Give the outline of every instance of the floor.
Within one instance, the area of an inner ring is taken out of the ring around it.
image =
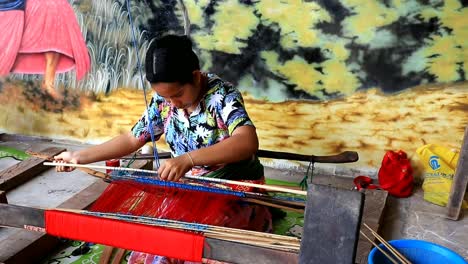
[[[441,216],[440,211],[441,207],[427,202],[423,198],[423,193],[422,189],[418,187],[412,196],[408,198],[401,199],[389,197],[381,231],[383,235],[387,240],[400,239],[415,239],[429,241],[444,246],[453,250],[468,260],[468,210],[463,211],[458,221],[451,220]]]
[[[389,197],[381,225],[381,232],[386,240],[399,239],[417,239],[429,241],[448,247],[468,260],[468,210],[464,211],[458,221],[449,220],[440,215],[441,207],[429,203],[423,200],[421,188],[416,188],[412,197],[401,199]],[[21,205],[48,207],[56,206],[66,200],[74,194],[94,183],[97,179],[90,176],[84,176],[80,173],[70,173],[58,176],[54,173],[45,172],[39,177],[7,193],[9,203]],[[18,143],[1,138],[0,146],[9,146],[24,150],[31,148],[37,150],[49,146],[55,146],[59,143],[41,139],[25,140]],[[0,159],[0,171],[18,162],[11,159]],[[61,142],[60,145],[72,150],[84,147],[72,142]],[[5,229],[0,229],[0,251],[6,249],[8,245],[1,241],[2,235],[9,231]]]

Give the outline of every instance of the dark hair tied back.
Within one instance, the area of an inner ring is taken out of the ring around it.
[[[192,82],[192,72],[200,69],[198,58],[192,49],[192,41],[186,36],[169,35],[153,40],[147,51],[145,62],[146,77],[150,83],[165,82],[178,82],[182,84],[189,82]]]

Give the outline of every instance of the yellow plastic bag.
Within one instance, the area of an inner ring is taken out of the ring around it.
[[[422,186],[424,193],[424,199],[432,203],[442,206],[446,206],[449,198],[452,183],[459,156],[459,151],[454,151],[445,147],[433,144],[428,144],[417,149],[416,151],[424,167],[424,181]],[[462,208],[468,208],[468,203],[464,200],[463,203]]]

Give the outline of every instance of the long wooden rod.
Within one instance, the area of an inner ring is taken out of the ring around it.
[[[403,255],[397,250],[389,243],[384,239],[375,231],[365,223],[362,224],[371,232],[374,237],[378,240],[400,261],[404,264],[411,264],[411,262]]]
[[[357,152],[353,151],[345,151],[339,154],[323,156],[309,155],[285,152],[281,152],[266,150],[257,150],[257,156],[261,158],[268,158],[300,161],[320,163],[349,163],[358,161],[359,157]],[[150,160],[155,158],[152,154],[133,154],[122,157],[121,159],[146,159]],[[170,152],[159,152],[158,157],[162,159],[167,159],[172,157]]]

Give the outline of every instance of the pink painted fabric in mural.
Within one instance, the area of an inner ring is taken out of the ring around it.
[[[5,74],[9,72],[33,74],[43,74],[45,69],[45,57],[43,53],[49,51],[54,51],[61,54],[57,67],[57,73],[65,72],[76,68],[76,76],[78,80],[82,78],[90,68],[90,60],[86,45],[79,26],[73,9],[67,0],[27,0],[24,15],[24,25],[20,39],[21,41],[17,54],[14,54],[14,49],[10,50],[8,55],[3,55],[11,60],[11,56],[16,56],[13,66],[8,70],[6,64],[2,63],[1,67],[0,74]],[[15,31],[14,37],[17,38],[19,33]],[[15,30],[21,30],[17,26]],[[0,28],[0,32],[5,29]],[[0,24],[4,24],[3,20]]]
[[[15,62],[16,56],[21,44],[22,35],[24,24],[24,11],[20,10],[11,10],[7,11],[1,11],[0,14],[0,76],[6,75],[10,73],[12,67]]]

